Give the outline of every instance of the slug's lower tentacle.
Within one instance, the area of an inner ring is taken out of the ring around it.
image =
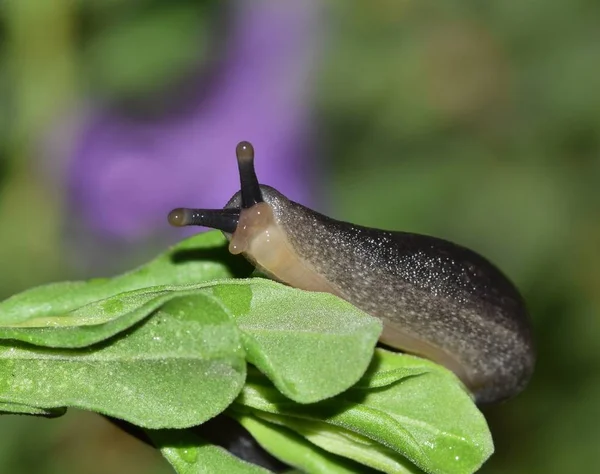
[[[240,210],[235,208],[221,209],[198,209],[178,208],[171,211],[168,216],[168,220],[171,225],[178,227],[194,225],[209,227],[220,230],[227,233],[234,233],[238,225],[240,214]]]

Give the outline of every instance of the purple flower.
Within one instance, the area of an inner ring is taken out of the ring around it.
[[[80,238],[90,239],[92,235],[112,241],[150,241],[158,235],[181,236],[165,222],[167,214],[173,207],[223,207],[231,195],[240,188],[234,150],[238,141],[249,140],[255,146],[257,174],[261,182],[279,188],[291,199],[310,204],[312,195],[310,170],[313,166],[311,148],[310,106],[319,26],[317,1],[281,2],[270,0],[255,2],[238,1],[235,6],[230,38],[226,42],[225,57],[221,58],[210,82],[197,77],[184,110],[153,119],[128,117],[114,110],[92,111],[75,139],[67,182],[70,211]]]

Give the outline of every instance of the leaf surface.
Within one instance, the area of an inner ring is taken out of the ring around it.
[[[154,428],[181,428],[199,424],[224,410],[241,390],[245,377],[244,353],[236,326],[221,305],[210,296],[198,294],[174,299],[138,326],[101,345],[78,350],[38,348],[21,344],[12,346],[4,344],[0,347],[0,402],[25,405],[43,409],[74,407],[91,410],[128,421],[141,427]]]
[[[242,338],[247,354],[247,359],[269,377],[280,391],[288,397],[300,403],[310,403],[336,395],[356,383],[368,367],[382,327],[380,321],[370,316],[343,300],[327,293],[308,292],[288,287],[269,280],[254,278],[239,284],[213,286],[214,295],[229,308],[243,334]]]
[[[424,471],[434,473],[474,473],[493,452],[493,443],[485,420],[458,379],[443,367],[416,357],[398,354],[378,349],[370,369],[356,386],[336,397],[308,406],[300,406],[291,402],[253,373],[236,403],[252,410],[256,417],[283,424],[317,445],[339,455],[344,456],[385,472],[408,473],[405,458]]]

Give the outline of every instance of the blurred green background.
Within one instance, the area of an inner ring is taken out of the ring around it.
[[[526,297],[534,322],[539,358],[533,381],[525,393],[502,405],[485,409],[496,444],[496,453],[481,471],[488,473],[570,473],[592,471],[600,444],[600,81],[600,3],[588,0],[455,2],[373,0],[369,2],[321,3],[317,22],[322,33],[314,46],[319,53],[311,68],[311,99],[314,181],[319,197],[318,207],[338,218],[370,226],[434,234],[473,248],[497,263],[516,283]],[[0,292],[2,298],[33,285],[73,277],[75,271],[69,261],[69,213],[67,180],[73,135],[63,132],[99,98],[143,115],[159,116],[174,91],[169,86],[190,74],[207,74],[220,57],[219,43],[230,34],[228,20],[241,3],[212,1],[92,0],[8,0],[0,4]],[[155,452],[123,434],[96,415],[73,411],[56,420],[6,416],[0,418],[0,473],[158,473],[171,471]],[[129,239],[122,243],[129,252],[150,257],[158,246]]]

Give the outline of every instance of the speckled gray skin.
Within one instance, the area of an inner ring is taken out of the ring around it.
[[[479,403],[497,402],[515,395],[525,387],[533,371],[535,357],[529,321],[522,297],[511,282],[491,263],[471,250],[437,238],[402,232],[391,232],[362,227],[328,218],[288,199],[272,187],[261,185],[263,200],[272,207],[275,220],[285,229],[287,237],[295,252],[308,262],[336,288],[350,303],[383,320],[384,324],[398,327],[415,337],[440,348],[457,359],[467,376],[469,385]],[[226,207],[240,207],[240,192],[229,201]]]

